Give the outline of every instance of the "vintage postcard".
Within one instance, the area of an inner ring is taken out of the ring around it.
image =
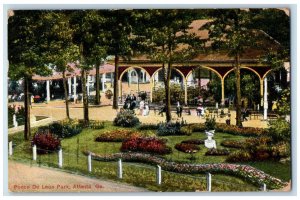
[[[7,9],[7,56],[8,64],[7,85],[8,189],[10,193],[45,192],[83,192],[87,193],[102,192],[213,192],[290,192],[292,184],[291,101],[291,51],[291,8],[213,8],[198,8],[184,9],[94,9]]]

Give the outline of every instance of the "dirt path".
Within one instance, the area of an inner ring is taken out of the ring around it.
[[[52,169],[42,168],[35,166],[31,166],[13,161],[8,161],[9,175],[9,191],[14,192],[146,192],[147,190],[143,188],[140,188],[124,184],[96,179],[68,173]]]

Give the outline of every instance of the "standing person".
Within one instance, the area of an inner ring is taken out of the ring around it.
[[[143,114],[143,116],[145,116],[149,115],[149,107],[147,103],[146,103],[144,107]]]
[[[178,117],[181,117],[182,113],[182,108],[179,101],[177,101],[177,103],[176,112]]]
[[[143,111],[145,106],[145,103],[143,99],[141,102],[140,100],[139,110],[140,108],[140,110],[139,114],[142,115],[143,115]]]

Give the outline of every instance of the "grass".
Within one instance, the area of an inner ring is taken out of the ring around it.
[[[92,161],[93,171],[91,174],[87,172],[87,157],[82,154],[82,151],[87,150],[101,154],[108,154],[120,152],[121,142],[95,142],[95,138],[101,133],[120,128],[112,126],[111,122],[105,122],[105,128],[97,130],[93,129],[84,129],[80,134],[73,137],[62,140],[63,155],[64,159],[63,169],[83,174],[87,174],[106,179],[110,179],[131,184],[142,187],[152,191],[205,191],[206,187],[205,174],[198,174],[193,176],[163,171],[163,178],[162,185],[157,185],[155,178],[156,174],[155,167],[147,165],[134,163],[123,163],[123,180],[117,179],[117,162],[106,162]],[[226,156],[206,156],[204,155],[207,150],[204,145],[200,145],[200,151],[194,154],[196,160],[190,160],[191,155],[175,150],[174,145],[184,140],[191,139],[206,139],[205,133],[194,133],[190,136],[170,136],[162,137],[168,140],[167,145],[172,147],[173,153],[165,156],[166,159],[179,162],[192,163],[214,163],[225,162]],[[29,141],[24,142],[22,133],[17,133],[9,136],[9,141],[12,140],[15,145],[14,154],[11,159],[24,161],[36,164],[57,167],[58,158],[57,153],[42,155],[38,155],[38,161],[32,161],[32,155]],[[213,174],[212,183],[212,191],[257,191],[258,188],[238,178],[227,175]],[[290,180],[291,174],[290,164],[283,164],[276,162],[265,161],[267,162],[244,163],[257,168],[271,175],[286,181]],[[219,149],[222,140],[227,139],[242,140],[247,138],[241,136],[237,136],[224,133],[216,133],[214,138]],[[155,131],[142,131],[146,135],[154,135]]]

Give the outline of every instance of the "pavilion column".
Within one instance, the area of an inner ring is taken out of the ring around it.
[[[150,102],[152,102],[153,96],[154,80],[155,82],[154,77],[150,77]]]
[[[46,101],[49,102],[50,100],[50,80],[47,80],[46,83]]]
[[[263,98],[264,92],[263,83],[264,85],[263,79],[260,79],[260,97],[261,99],[260,106],[263,106],[263,100],[264,102]]]
[[[264,78],[264,112],[263,119],[266,120],[267,120],[268,103],[267,92],[267,78]]]
[[[77,87],[75,86],[77,86],[76,77],[75,75],[73,78],[74,82],[73,80],[74,84],[73,85],[74,89],[73,87],[74,99],[74,103],[76,103],[77,96],[76,92],[78,91],[76,91]]]
[[[90,92],[89,85],[90,76],[88,74],[87,79],[86,85],[87,89],[87,96],[90,96]]]
[[[224,78],[221,78],[221,105],[224,106],[225,104],[225,91],[224,82]]]
[[[184,97],[185,105],[188,105],[188,101],[187,90],[187,81],[185,77],[184,79]]]
[[[71,78],[72,77],[68,78],[68,92],[69,96],[70,96],[72,92],[71,85],[72,87],[72,82]]]
[[[119,89],[118,87],[119,91],[118,90],[119,93],[119,97],[122,101],[122,81],[120,80],[118,80],[118,85]]]
[[[104,93],[105,89],[106,75],[106,74],[107,73],[103,73],[102,76],[102,90]]]
[[[132,79],[131,74],[132,74],[131,70],[128,70],[127,75],[128,73],[128,80],[129,88],[131,85],[131,81],[132,83],[131,77]]]

